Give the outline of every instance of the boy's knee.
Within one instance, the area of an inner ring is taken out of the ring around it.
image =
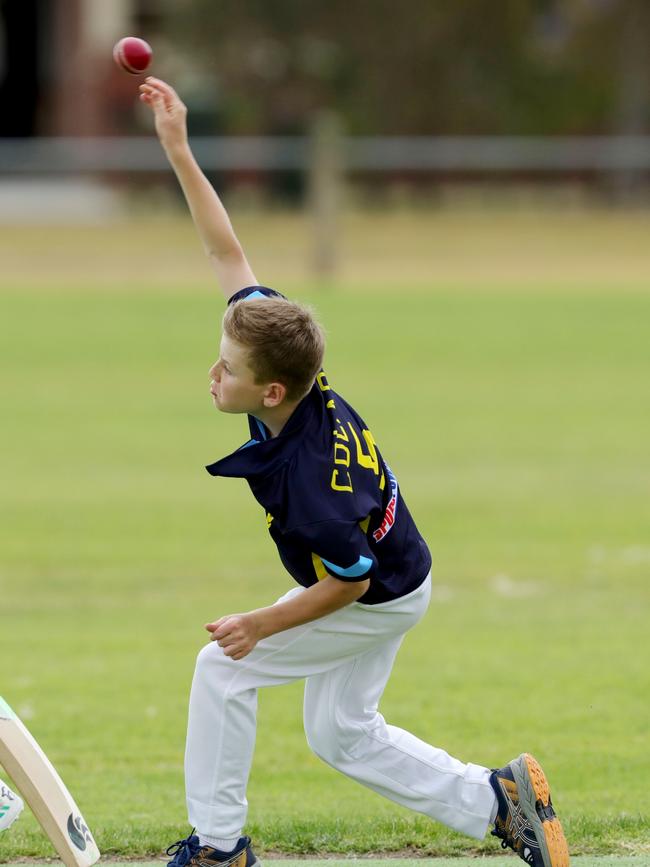
[[[363,735],[359,728],[353,724],[343,724],[332,718],[326,710],[324,714],[305,716],[305,733],[309,747],[317,756],[330,765],[337,767],[350,758],[350,752],[354,750],[354,745]]]
[[[313,753],[321,759],[329,764],[335,764],[334,748],[335,743],[331,735],[331,730],[329,726],[325,724],[312,724],[305,723],[305,733],[308,744]]]
[[[196,669],[214,664],[215,658],[222,649],[212,641],[202,647],[200,651],[198,652],[196,662]]]
[[[232,666],[232,660],[225,656],[222,648],[215,642],[210,642],[203,647],[199,652],[196,659],[194,678],[196,680],[208,680],[213,688],[219,686],[223,679],[222,672],[227,667]]]

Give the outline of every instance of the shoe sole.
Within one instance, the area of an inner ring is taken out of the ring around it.
[[[509,764],[518,790],[522,811],[532,826],[536,837],[540,844],[540,849],[545,867],[569,867],[570,860],[567,842],[561,824],[552,807],[549,784],[541,767],[534,757],[525,753]]]

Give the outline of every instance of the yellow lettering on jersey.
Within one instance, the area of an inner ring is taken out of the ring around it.
[[[385,475],[382,470],[382,472],[381,477],[379,485],[380,490],[383,491],[385,487],[386,482]]]
[[[273,520],[274,519],[270,512],[266,512],[267,529],[268,528],[270,527]]]
[[[349,472],[344,473],[346,474],[348,483],[346,484],[339,484],[338,477],[340,470],[334,469],[332,474],[331,485],[332,489],[338,491],[353,491],[352,481]]]
[[[364,533],[367,533],[368,528],[370,521],[370,515],[368,515],[365,519],[358,523],[360,527]]]
[[[357,453],[357,460],[359,465],[367,469],[371,469],[375,475],[379,475],[379,463],[373,437],[369,430],[363,429],[362,434],[368,448],[368,454],[364,453],[358,436],[352,424],[348,421],[348,425],[355,441]]]
[[[337,439],[334,443],[334,463],[346,467],[350,467],[351,461],[351,453],[348,447],[343,442],[337,441],[341,439],[349,443],[349,439],[342,425],[339,431],[335,430],[334,435]],[[347,484],[339,483],[339,470],[335,468],[332,473],[331,484],[332,489],[338,491],[353,491],[352,481],[349,472],[344,473],[347,477]]]
[[[340,419],[336,419],[339,428],[334,429],[333,434],[335,438],[341,439],[346,442],[349,442],[349,437],[342,424]]]
[[[321,558],[316,554],[312,552],[312,560],[316,575],[319,581],[327,577],[328,573],[323,563]]]
[[[378,465],[378,461],[376,449],[376,444],[373,435],[369,430],[365,429],[362,432],[362,433],[368,447],[369,451],[372,455],[373,465]],[[378,470],[375,470],[375,473],[378,474]]]
[[[351,460],[351,453],[347,446],[340,442],[334,442],[334,463],[348,467],[350,466]]]
[[[331,390],[331,386],[328,383],[324,372],[320,372],[316,378],[318,384],[321,391],[325,392],[326,391]],[[326,404],[326,408],[331,409],[337,408],[334,399],[330,399]]]

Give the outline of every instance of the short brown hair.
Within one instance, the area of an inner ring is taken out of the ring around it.
[[[250,352],[249,363],[257,384],[262,384],[277,381],[286,386],[288,400],[299,400],[307,394],[322,366],[325,346],[324,331],[315,318],[311,309],[283,298],[269,297],[263,299],[241,300],[230,305],[223,316],[223,330],[227,337],[246,347]]]

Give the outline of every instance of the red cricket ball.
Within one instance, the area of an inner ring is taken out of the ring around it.
[[[137,75],[146,71],[150,64],[152,59],[153,53],[149,44],[142,39],[135,37],[124,37],[117,42],[113,49],[113,57],[117,65],[125,71],[131,74]]]

